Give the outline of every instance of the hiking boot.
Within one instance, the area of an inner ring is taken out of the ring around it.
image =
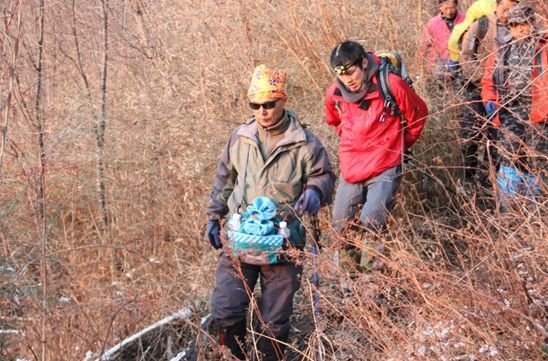
[[[384,254],[385,250],[384,244],[381,242],[375,241],[371,241],[366,243],[364,247],[361,251],[361,254],[359,268],[362,273],[368,273],[372,271],[380,270],[384,268],[384,263],[379,256]]]
[[[221,329],[219,333],[219,344],[227,347],[238,360],[246,360],[246,349],[245,345],[246,325],[245,320],[232,326]]]
[[[229,349],[234,357],[240,360],[246,360],[245,352],[246,353],[245,339],[246,333],[246,320],[240,321],[233,325],[228,327],[220,327],[217,321],[212,314],[210,314],[202,318],[200,326],[201,330],[206,332],[216,340],[218,344]]]

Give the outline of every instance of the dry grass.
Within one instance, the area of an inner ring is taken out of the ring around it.
[[[0,334],[0,359],[82,360],[88,350],[98,352],[185,305],[206,314],[214,275],[215,255],[202,235],[206,217],[205,206],[217,157],[229,131],[249,114],[244,97],[252,67],[264,62],[289,70],[289,105],[322,139],[336,164],[337,137],[323,123],[323,91],[332,79],[326,60],[330,49],[341,39],[362,39],[368,49],[399,48],[406,59],[413,59],[421,26],[433,9],[433,1],[288,1],[183,0],[111,2],[110,49],[105,160],[109,231],[100,233],[95,186],[95,161],[94,114],[98,106],[99,67],[101,56],[101,14],[95,2],[76,2],[76,24],[84,70],[90,80],[91,104],[75,62],[76,50],[71,28],[71,2],[67,0],[47,1],[45,24],[45,111],[47,162],[47,284],[40,277],[41,244],[36,221],[37,146],[33,112],[35,72],[30,60],[36,57],[35,4],[6,0],[0,6],[6,18],[22,6],[21,41],[15,69],[18,79],[8,119],[8,141],[0,171],[0,328],[19,331],[12,334]],[[321,217],[325,245],[320,259],[322,317],[317,325],[329,354],[339,360],[541,360],[541,347],[546,340],[547,264],[545,197],[537,210],[523,209],[503,214],[484,209],[483,204],[455,192],[458,160],[456,138],[457,110],[455,97],[436,99],[420,81],[416,88],[428,99],[433,114],[415,152],[416,162],[408,168],[399,204],[387,235],[382,236],[388,251],[385,270],[349,279],[354,297],[343,302],[338,285],[347,274],[330,262],[335,249],[327,210]],[[309,283],[304,282],[296,304],[293,359],[313,359],[315,339]],[[8,24],[2,37],[1,98],[3,108],[7,93],[8,68],[17,36],[16,23]],[[47,355],[41,355],[42,287],[46,287]]]

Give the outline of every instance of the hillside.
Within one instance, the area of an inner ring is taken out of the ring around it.
[[[203,236],[206,219],[205,209],[216,163],[230,130],[251,114],[245,96],[251,72],[256,64],[265,63],[288,70],[288,106],[320,137],[336,166],[338,136],[323,123],[323,95],[333,78],[326,59],[335,43],[349,38],[361,41],[367,49],[399,49],[417,78],[414,88],[428,101],[431,117],[409,164],[387,235],[374,235],[386,245],[385,268],[351,278],[333,260],[338,246],[330,226],[330,208],[321,211],[322,246],[319,269],[322,312],[320,319],[313,320],[310,252],[303,257],[307,276],[297,297],[290,360],[312,360],[320,339],[329,360],[542,360],[548,354],[547,308],[548,304],[546,199],[501,214],[489,188],[470,195],[459,188],[458,117],[462,101],[458,92],[437,90],[427,85],[426,76],[413,69],[421,27],[435,11],[435,1],[334,0],[214,0],[34,1],[4,0],[0,4],[2,15],[0,105],[0,360],[83,360],[88,352],[97,354],[136,332],[186,306],[195,313],[181,328],[185,344],[191,340],[208,310],[217,255]],[[344,300],[339,286],[342,280],[351,285],[352,297]],[[171,348],[162,358],[175,357],[175,346]],[[359,236],[350,235],[348,242],[360,242]]]

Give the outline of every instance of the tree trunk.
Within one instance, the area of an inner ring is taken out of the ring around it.
[[[42,98],[43,64],[44,34],[44,0],[39,1],[38,59],[36,68],[37,74],[37,83],[35,103],[35,112],[37,129],[39,153],[39,178],[37,184],[37,191],[36,195],[37,201],[37,223],[38,233],[41,239],[41,254],[40,277],[42,288],[41,339],[41,360],[44,361],[48,360],[47,351],[47,334],[46,330],[48,313],[47,290],[48,285],[47,274],[47,258],[48,240],[46,210],[46,186],[45,175],[47,162],[45,142],[45,121]]]
[[[106,202],[106,189],[104,177],[104,169],[105,165],[104,156],[105,132],[106,126],[106,107],[107,85],[108,55],[108,15],[109,7],[108,0],[101,0],[103,13],[103,58],[100,83],[100,111],[98,121],[96,125],[96,143],[97,147],[96,152],[97,162],[96,166],[97,176],[97,190],[99,206],[101,227],[102,234],[106,231],[108,224],[108,216]]]

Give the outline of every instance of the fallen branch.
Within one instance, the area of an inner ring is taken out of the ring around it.
[[[188,308],[184,308],[169,316],[149,326],[137,333],[125,339],[113,347],[106,351],[98,358],[94,361],[108,361],[113,359],[118,356],[117,353],[132,346],[145,338],[149,334],[165,326],[180,320],[188,319],[192,315],[192,311]],[[89,354],[84,361],[90,361],[94,356]]]

